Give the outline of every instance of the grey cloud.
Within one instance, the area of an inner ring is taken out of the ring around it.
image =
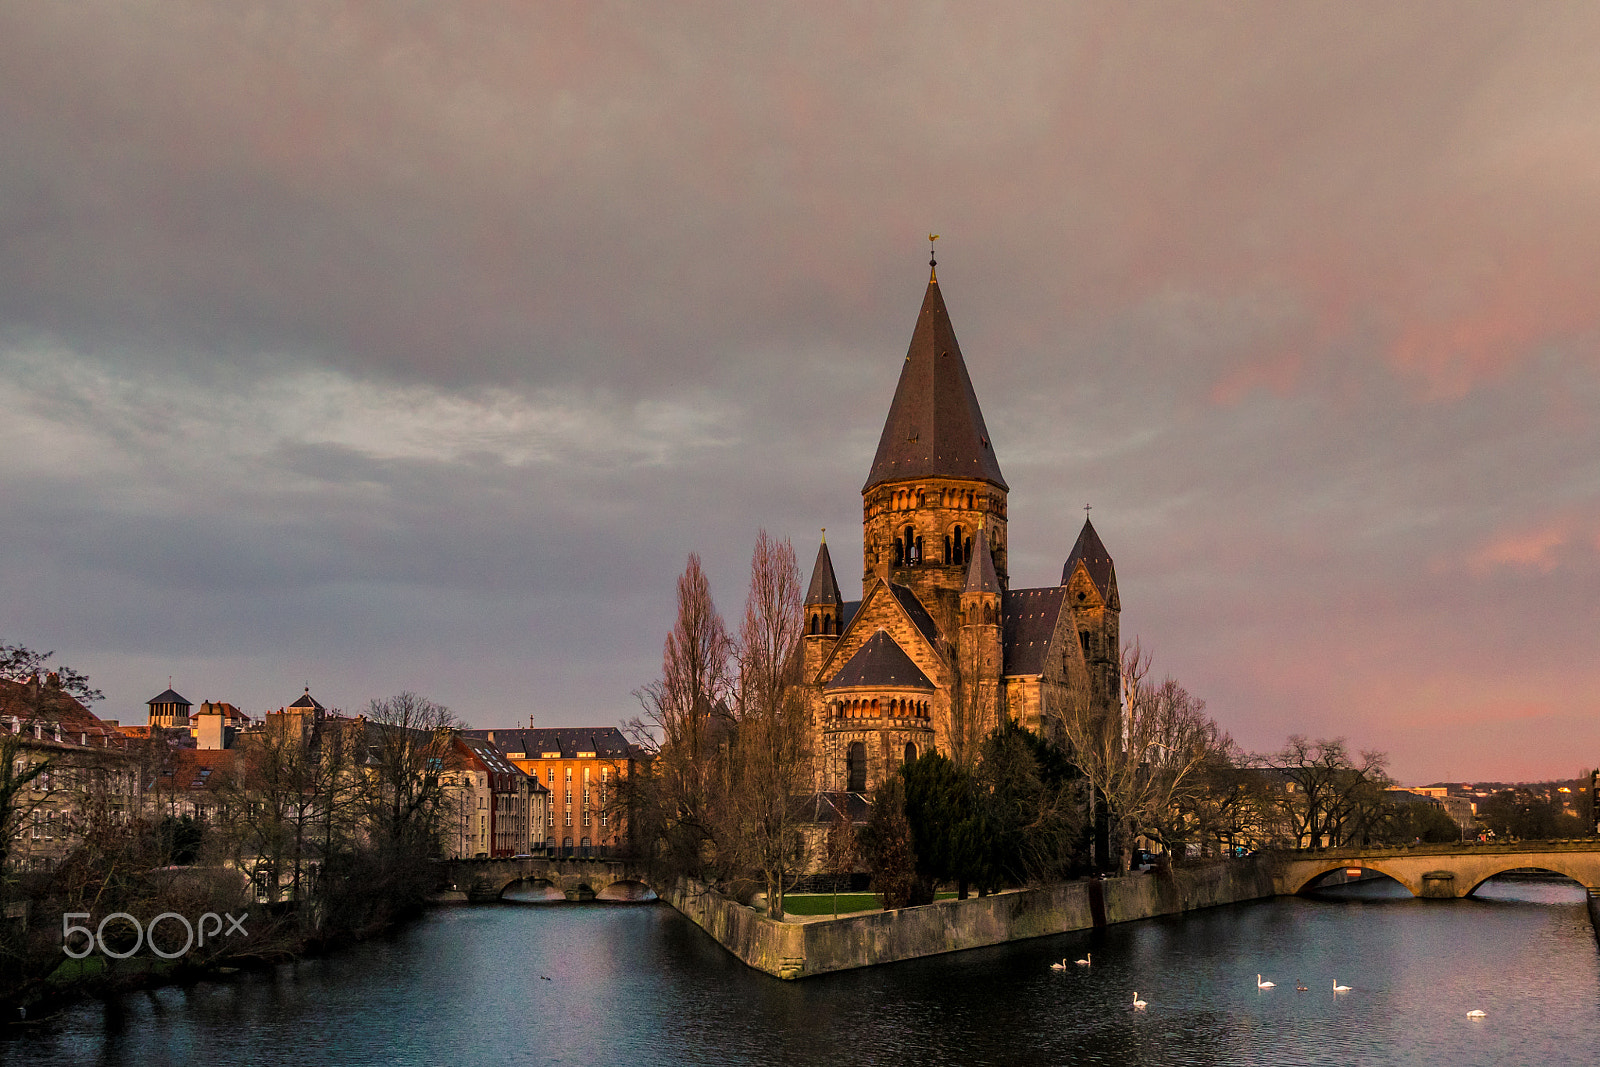
[[[414,8],[82,5],[0,7],[0,382],[8,396],[0,443],[17,457],[0,476],[0,635],[55,648],[126,701],[177,665],[247,701],[280,702],[314,669],[350,704],[410,683],[492,724],[535,713],[612,722],[654,670],[683,554],[703,553],[724,612],[735,616],[756,528],[794,537],[804,559],[825,524],[841,576],[853,586],[861,485],[921,294],[921,235],[941,230],[941,278],[1012,493],[1012,543],[1018,582],[1053,581],[1088,503],[1120,566],[1127,621],[1240,737],[1259,747],[1296,728],[1393,749],[1402,774],[1497,773],[1492,747],[1439,742],[1452,706],[1486,735],[1512,722],[1536,752],[1600,742],[1574,711],[1600,682],[1587,663],[1600,552],[1595,277],[1600,268],[1597,16],[1559,5],[1170,9],[884,7],[840,13],[715,8]]]

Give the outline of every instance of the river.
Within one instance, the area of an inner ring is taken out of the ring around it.
[[[1310,898],[1289,897],[786,983],[749,970],[665,905],[506,904],[444,908],[388,939],[360,944],[326,958],[77,1006],[49,1021],[0,1039],[0,1061],[22,1067],[46,1065],[319,1067],[323,1065],[572,1065],[1013,1064],[1592,1064],[1600,1060],[1600,957],[1579,889],[1571,884],[1494,881],[1474,900],[1416,902],[1392,882],[1360,883]],[[1095,965],[1053,972],[1048,963],[1090,953]],[[1143,1013],[1131,1010],[1134,990],[1150,1005]],[[1257,972],[1278,984],[1258,990]],[[1354,988],[1334,994],[1335,979]]]

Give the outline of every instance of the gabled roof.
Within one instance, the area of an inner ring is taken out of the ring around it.
[[[525,778],[527,773],[510,762],[502,751],[492,742],[486,738],[461,734],[456,739],[461,747],[478,765],[473,769],[505,774],[513,774]]]
[[[867,588],[862,601],[847,602],[841,606],[841,637],[833,642],[817,677],[830,676],[835,664],[844,662],[843,646],[847,643],[857,619],[861,617],[863,607],[875,598],[890,597],[905,617],[927,641],[929,651],[943,662],[945,654],[937,639],[938,629],[932,618],[910,589],[875,578]],[[871,623],[865,621],[861,624],[864,632]]]
[[[1061,584],[1066,585],[1070,579],[1076,563],[1082,560],[1090,577],[1102,597],[1109,601],[1114,580],[1114,563],[1090,521],[1087,519],[1063,568]]]
[[[1011,590],[1002,594],[1004,674],[1009,675],[1031,675],[1043,673],[1044,656],[1054,631],[1068,592],[1063,586],[1035,589]]]
[[[38,735],[27,730],[27,724],[40,724],[44,730],[44,739],[54,742],[56,726],[60,728],[63,743],[105,746],[124,737],[122,730],[99,718],[68,692],[48,685],[0,680],[0,717],[7,721],[0,729],[8,732],[12,729],[11,718],[24,727],[25,735],[38,739]]]
[[[145,703],[149,705],[163,705],[172,704],[181,705],[186,707],[191,706],[190,702],[170,688]]]
[[[542,728],[475,730],[461,731],[462,736],[486,739],[503,753],[524,753],[525,759],[556,758],[592,758],[584,753],[593,753],[593,758],[624,759],[631,757],[631,749],[620,729],[612,727]]]
[[[825,539],[819,547],[807,594],[804,602],[806,606],[819,605],[840,605],[842,600]]]
[[[888,583],[889,589],[914,623],[933,647],[938,648],[938,629],[931,616],[920,602],[912,590],[907,587],[893,583]]]
[[[147,790],[187,792],[215,792],[234,766],[237,756],[236,750],[202,750],[190,748],[177,748],[169,751],[158,772],[146,785]]]
[[[840,671],[823,686],[825,690],[879,686],[903,688],[913,688],[931,691],[936,687],[885,630],[881,628],[862,645]]]
[[[1000,589],[985,531],[980,527],[973,542],[971,559],[968,568],[964,593],[998,593]]]
[[[930,281],[867,481],[863,493],[880,483],[927,477],[950,477],[980,479],[1007,490],[937,281]]]
[[[804,800],[805,810],[811,822],[824,825],[831,824],[842,818],[856,824],[866,823],[869,815],[869,802],[864,794],[837,791],[815,793]]]

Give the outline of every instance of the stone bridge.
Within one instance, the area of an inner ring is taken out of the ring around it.
[[[1568,877],[1590,890],[1591,910],[1600,888],[1600,839],[1482,844],[1421,845],[1395,848],[1351,847],[1314,852],[1272,852],[1263,857],[1280,894],[1298,894],[1329,873],[1346,868],[1359,868],[1389,876],[1420,898],[1450,899],[1468,896],[1489,878],[1515,869],[1536,868]]]
[[[621,859],[519,857],[498,859],[463,859],[440,861],[437,900],[483,902],[499,900],[506,891],[521,882],[533,890],[541,887],[558,892],[571,901],[603,900],[630,901],[654,899],[644,867],[632,861]]]

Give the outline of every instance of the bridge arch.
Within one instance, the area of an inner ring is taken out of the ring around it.
[[[642,881],[627,879],[621,879],[606,886],[597,893],[595,899],[602,902],[640,903],[658,900],[657,895],[651,887]]]
[[[1415,897],[1420,897],[1422,888],[1420,878],[1409,878],[1396,870],[1388,869],[1382,860],[1372,859],[1351,860],[1347,859],[1313,865],[1297,872],[1294,885],[1291,889],[1292,895],[1299,895],[1318,887],[1316,883],[1328,875],[1338,871],[1357,868],[1383,875],[1400,884]],[[1312,873],[1306,874],[1306,869]]]
[[[1593,862],[1584,865],[1587,869],[1581,873],[1576,869],[1581,865],[1560,863],[1556,855],[1540,857],[1540,862],[1504,865],[1499,870],[1477,877],[1475,872],[1476,881],[1463,891],[1463,896],[1472,896],[1488,881],[1508,872],[1529,870],[1558,875],[1566,878],[1581,888],[1588,888],[1585,877],[1592,877],[1594,873]],[[1573,869],[1560,869],[1566,866]],[[1577,858],[1583,858],[1580,853]]]
[[[552,901],[564,901],[566,896],[560,885],[548,877],[538,875],[514,879],[502,887],[496,899],[505,900],[508,893],[514,893],[516,899],[529,902]]]

